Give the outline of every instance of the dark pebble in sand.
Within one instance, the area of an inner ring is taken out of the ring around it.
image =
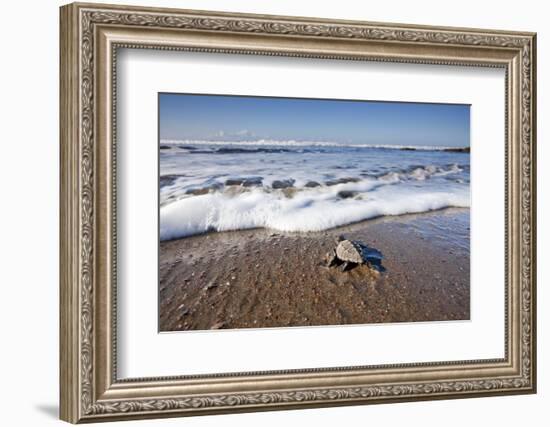
[[[273,189],[281,189],[293,187],[294,185],[295,180],[293,179],[289,179],[285,180],[277,180],[273,181],[272,186]]]
[[[211,282],[212,283],[208,283],[204,288],[206,290],[212,289],[217,287],[219,286],[215,283]]]
[[[189,308],[188,308],[184,306],[186,305],[182,304],[178,306],[177,310],[180,311],[180,315],[183,316],[188,315],[190,311]]]
[[[310,188],[319,187],[320,185],[321,184],[315,181],[310,181],[305,184],[305,187]]]

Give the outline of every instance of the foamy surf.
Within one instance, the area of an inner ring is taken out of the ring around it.
[[[315,190],[298,192],[289,198],[279,191],[267,192],[257,188],[234,196],[217,192],[180,199],[161,208],[160,215],[160,240],[169,240],[212,231],[226,231],[256,228],[267,228],[279,231],[294,232],[320,231],[380,216],[425,212],[450,207],[470,207],[469,192],[461,191],[455,193],[433,192],[410,193],[404,192],[397,188],[379,194],[376,192],[364,194],[360,193],[355,197],[343,198],[338,195],[344,190],[336,188],[329,191]],[[374,183],[369,186],[374,189]]]
[[[309,232],[325,230],[381,216],[424,212],[450,207],[470,207],[469,172],[469,154],[438,151],[401,151],[376,148],[324,147],[295,147],[279,151],[259,151],[257,145],[249,147],[253,151],[225,150],[221,153],[215,151],[221,147],[204,144],[205,150],[193,153],[182,150],[161,150],[160,205],[160,239],[164,241],[214,231],[226,231],[256,228],[266,228],[284,232]]]

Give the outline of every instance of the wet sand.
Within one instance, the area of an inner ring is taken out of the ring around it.
[[[470,316],[470,284],[469,209],[447,209],[423,214],[380,218],[317,233],[283,233],[262,229],[213,233],[164,242],[160,246],[160,273],[159,296],[160,330],[166,331],[356,324],[397,322],[467,320]],[[325,254],[334,247],[338,235],[363,242],[383,252],[382,272],[362,265],[346,272],[326,267],[324,261]]]

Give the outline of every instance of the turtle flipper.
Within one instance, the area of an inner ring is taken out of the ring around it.
[[[341,271],[344,272],[350,270],[356,264],[352,262],[344,261],[341,267]]]
[[[333,250],[327,253],[325,258],[326,264],[329,267],[333,267],[338,265],[338,258],[337,258],[335,250],[333,248]]]

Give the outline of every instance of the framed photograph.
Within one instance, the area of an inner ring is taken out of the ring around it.
[[[61,418],[72,423],[221,413],[529,393],[536,392],[535,280],[536,276],[535,87],[536,49],[534,33],[437,27],[73,3],[61,8],[61,217],[60,350]]]

